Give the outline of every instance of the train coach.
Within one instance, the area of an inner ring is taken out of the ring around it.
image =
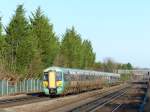
[[[101,72],[89,70],[73,69],[69,68],[55,67],[50,67],[44,70],[43,79],[43,92],[47,95],[63,95],[71,93],[78,93],[84,91],[88,91],[90,90],[102,88],[103,85],[106,84],[113,84],[119,81],[120,77],[120,74],[112,73]]]

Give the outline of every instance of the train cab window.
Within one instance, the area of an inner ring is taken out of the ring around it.
[[[56,80],[58,81],[62,81],[62,73],[60,72],[56,72]]]
[[[44,75],[43,79],[44,81],[48,81],[48,72],[45,72]]]

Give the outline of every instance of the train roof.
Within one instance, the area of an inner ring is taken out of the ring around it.
[[[53,67],[49,67],[43,71],[46,72],[47,72],[51,70],[61,71],[65,73],[74,74],[90,75],[104,76],[113,76],[120,77],[120,74],[114,73],[103,72],[91,70],[86,70],[78,69],[70,68],[58,67],[54,66]]]

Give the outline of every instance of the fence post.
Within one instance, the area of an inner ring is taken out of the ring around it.
[[[42,90],[42,80],[40,80],[40,85],[39,83],[40,89],[41,92]]]
[[[38,86],[38,79],[36,80],[37,82],[37,91],[39,91]]]
[[[24,92],[26,92],[25,88],[26,90],[25,84],[25,80],[23,80],[23,86],[24,84],[23,88],[24,86]]]
[[[7,96],[9,94],[8,87],[8,80],[6,81],[7,83]]]
[[[42,81],[38,80],[39,84],[38,83],[39,88],[38,88],[41,92],[41,82]]]
[[[31,92],[32,90],[32,78],[31,80]]]
[[[18,93],[17,88],[17,82],[15,85],[15,93]]]
[[[20,86],[20,94],[22,92],[21,87],[21,82],[19,80],[19,86],[20,84],[19,88]]]
[[[1,83],[2,83],[1,87],[2,89],[1,93],[2,91],[1,95],[3,96],[3,88],[4,90],[3,85],[3,79]]]
[[[33,92],[35,92],[35,79],[34,81],[33,79],[34,83],[33,82],[34,87]]]
[[[28,80],[25,81],[27,81],[26,85],[27,83],[26,87],[27,85],[27,94],[28,92]]]

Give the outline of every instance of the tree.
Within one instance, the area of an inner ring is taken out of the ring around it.
[[[0,37],[0,62],[3,63],[5,59],[6,53],[6,49],[7,45],[5,41],[5,38],[2,34]]]
[[[104,71],[107,72],[115,72],[115,71],[117,68],[117,64],[114,60],[110,58],[106,58],[104,61]]]
[[[3,47],[4,39],[2,37],[2,30],[1,17],[0,20],[0,65],[2,62],[3,54],[2,56],[3,52]]]
[[[0,79],[6,78],[8,74],[8,71],[6,69],[6,58],[5,60],[6,52],[6,48],[5,35],[2,34],[2,28],[1,17],[0,19]]]
[[[130,69],[134,69],[133,68],[131,63],[127,63],[127,69],[132,70]]]
[[[9,24],[6,29],[6,41],[8,45],[7,54],[7,60],[9,60],[11,70],[15,72],[18,71],[24,71],[24,70],[29,63],[27,61],[31,58],[29,54],[28,56],[28,53],[32,52],[32,47],[28,39],[29,39],[30,35],[30,29],[29,24],[26,18],[25,17],[25,11],[23,7],[23,5],[18,5],[18,6]]]
[[[42,72],[44,68],[43,65],[43,64],[40,53],[39,54],[38,50],[36,50],[33,58],[29,66],[29,69],[26,77],[32,78],[33,77],[38,77],[38,78],[42,76]]]
[[[2,35],[2,28],[1,17],[0,18],[0,38]]]
[[[104,71],[104,67],[102,62],[95,62],[94,65],[94,69],[98,71]]]
[[[81,45],[82,41],[80,35],[78,34],[77,33],[74,28],[73,26],[71,29],[67,29],[65,33],[62,38],[61,46],[60,51],[60,57],[62,62],[61,63],[62,66],[67,67],[75,67],[79,68],[81,65],[81,57],[80,59],[81,55],[80,57],[81,51]]]
[[[5,59],[4,61],[6,54],[5,56],[6,50],[6,46],[5,37],[6,36],[2,35],[2,28],[1,17],[0,19],[0,63],[3,64],[4,64]]]
[[[35,41],[32,37],[32,36],[29,35],[29,36],[24,39],[20,44],[17,50],[17,55],[16,53],[17,61],[17,66],[16,70],[20,72],[20,73],[27,74],[29,67],[29,66],[31,63],[34,57],[36,50]]]
[[[92,45],[90,41],[88,40],[84,40],[82,44],[81,54],[82,60],[82,68],[89,69],[87,68],[92,68],[94,66],[95,60],[95,53],[93,51]]]
[[[128,64],[122,64],[121,69],[126,69],[130,70],[134,68],[132,67],[131,63],[126,63]]]
[[[50,23],[49,22],[48,18],[43,14],[39,6],[35,13],[32,13],[32,17],[30,17],[31,24],[32,34],[35,39],[36,41],[37,39],[37,48],[39,53],[40,51],[40,55],[43,63],[45,68],[46,67],[53,65],[53,63],[55,59],[59,49],[59,44],[58,39],[53,30],[53,25]]]
[[[1,58],[1,54],[3,46],[3,41],[4,41],[2,37],[2,29],[1,18],[0,19],[0,60]]]

